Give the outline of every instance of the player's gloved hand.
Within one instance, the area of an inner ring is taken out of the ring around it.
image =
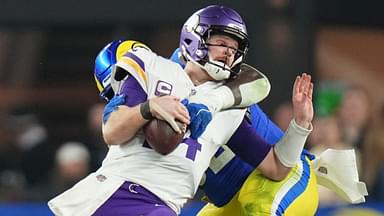
[[[189,103],[188,99],[185,99],[180,102],[188,109],[188,110],[190,117],[190,123],[188,127],[189,127],[191,133],[190,137],[193,139],[197,139],[205,130],[207,126],[212,119],[212,114],[209,110],[208,107],[203,104],[197,103]]]
[[[103,123],[105,124],[107,121],[111,113],[116,110],[119,105],[123,105],[125,102],[125,95],[123,94],[119,95],[115,95],[107,104],[104,109],[103,116]]]

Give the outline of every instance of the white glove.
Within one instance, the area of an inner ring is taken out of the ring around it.
[[[356,162],[355,153],[354,149],[346,150],[340,150],[328,149],[323,152],[312,162],[315,173],[317,178],[318,184],[322,185],[335,192],[342,198],[349,203],[356,204],[365,202],[365,198],[368,194],[366,186],[364,182],[360,182],[359,180]]]

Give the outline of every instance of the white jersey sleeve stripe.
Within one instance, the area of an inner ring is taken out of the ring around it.
[[[147,90],[148,84],[148,78],[144,71],[137,62],[133,60],[133,59],[129,57],[123,56],[120,60],[118,64],[120,66],[126,69],[126,67],[124,67],[124,64],[129,67],[129,66],[133,68],[136,72],[138,76],[145,85],[145,86]],[[131,73],[134,71],[130,71]]]

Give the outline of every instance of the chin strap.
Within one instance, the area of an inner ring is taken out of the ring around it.
[[[327,149],[312,161],[313,167],[317,178],[318,184],[326,187],[331,190],[335,192],[342,198],[349,203],[356,204],[365,202],[365,198],[368,194],[366,186],[364,182],[360,182],[356,163],[355,152],[353,149],[347,150],[343,150]]]
[[[197,65],[205,71],[215,80],[220,81],[228,79],[231,75],[232,71],[231,68],[224,63],[219,61],[215,61],[208,57],[209,60],[202,64],[194,60],[188,53],[183,46],[182,48],[181,46],[181,52],[184,57],[189,61]]]
[[[212,78],[218,81],[221,81],[229,78],[231,74],[231,70],[225,63],[217,61],[209,60],[211,61],[206,62],[202,67]]]
[[[232,78],[230,77],[236,76],[239,74],[239,70],[243,69],[244,70],[245,63],[242,64],[243,58],[244,57],[240,57],[236,59],[235,60],[232,64],[232,66],[229,66],[222,62],[213,60],[210,56],[208,61],[204,64],[202,68],[207,71],[208,74],[214,79],[218,81],[226,80]],[[252,68],[252,69],[257,71],[256,69]],[[250,67],[252,66],[247,65]]]

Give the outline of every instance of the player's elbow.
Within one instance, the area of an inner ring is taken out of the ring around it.
[[[281,181],[285,179],[288,175],[288,174],[291,169],[292,168],[283,167],[285,168],[278,168],[269,170],[269,172],[265,174],[270,179],[274,181]]]
[[[258,168],[264,176],[272,180],[276,181],[280,181],[284,180],[287,176],[291,169],[290,167],[285,167],[279,160],[275,154],[273,149],[272,148],[265,158],[261,163]]]
[[[114,145],[118,144],[116,138],[115,139],[114,134],[112,130],[109,130],[111,129],[107,127],[103,127],[103,138],[105,143],[109,145]]]
[[[108,132],[103,132],[103,138],[105,143],[109,145],[114,145],[118,144],[116,138],[115,140],[111,132],[107,131]]]
[[[274,165],[272,164],[266,168],[262,171],[263,175],[270,179],[274,181],[281,181],[285,179],[288,175],[291,168],[286,167],[282,166],[280,166],[276,164]]]

